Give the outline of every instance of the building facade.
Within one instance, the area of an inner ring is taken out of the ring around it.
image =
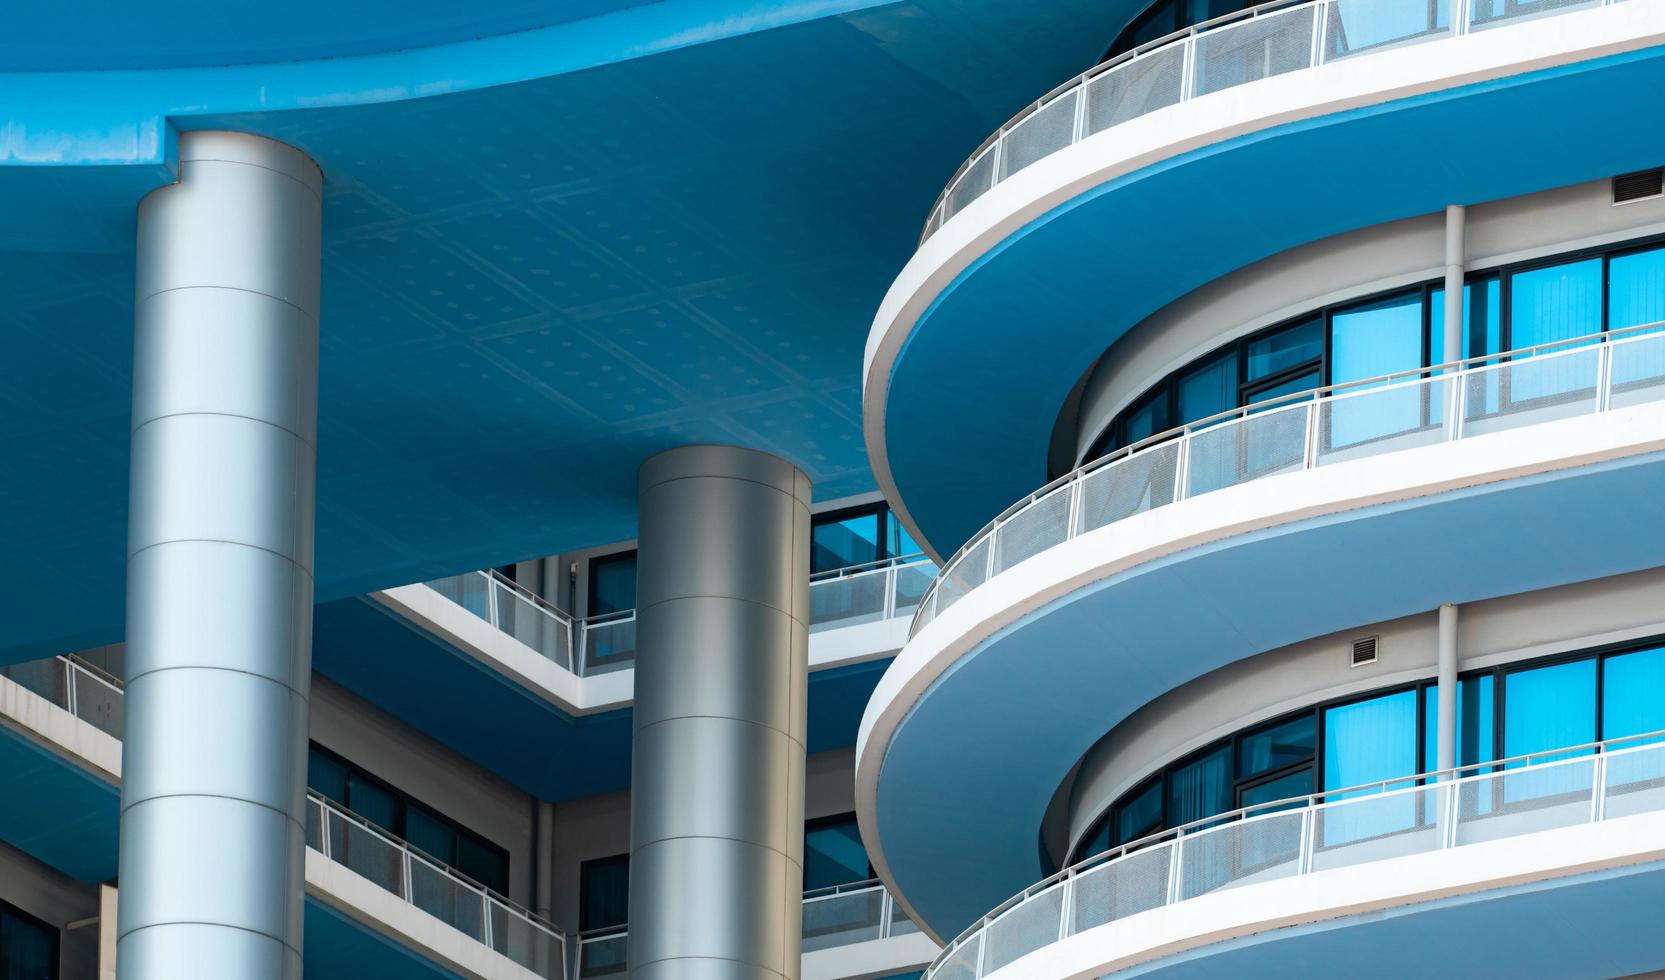
[[[0,980],[380,978],[755,980],[1362,976],[1623,978],[1665,971],[1652,923],[1665,882],[1665,143],[1647,113],[1665,89],[1665,5],[1656,0],[1308,0],[1193,2],[530,0],[466,12],[431,3],[220,10],[164,1],[9,13],[0,51],[4,371],[5,631],[0,636]]]

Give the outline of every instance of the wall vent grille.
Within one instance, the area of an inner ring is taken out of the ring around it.
[[[1612,195],[1614,205],[1653,198],[1658,198],[1665,194],[1665,168],[1654,169],[1625,174],[1612,178]]]
[[[1351,654],[1351,667],[1357,667],[1375,663],[1378,658],[1378,636],[1373,636],[1355,640],[1352,645]]]

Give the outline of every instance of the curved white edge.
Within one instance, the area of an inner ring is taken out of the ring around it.
[[[1622,2],[1355,57],[1255,81],[1178,103],[1099,132],[1037,161],[980,196],[923,243],[888,290],[877,313],[865,347],[863,374],[863,429],[869,457],[879,489],[917,541],[940,566],[944,553],[921,532],[896,485],[889,463],[884,423],[892,368],[920,318],[961,273],[1034,220],[1098,186],[1184,153],[1285,124],[1502,78],[1649,48],[1665,42],[1665,5]]]
[[[13,728],[77,767],[100,779],[119,784],[122,770],[122,745],[120,741],[51,701],[31,691],[9,678],[0,677],[0,724]]]
[[[539,975],[340,864],[309,847],[305,851],[305,885],[308,894],[374,932],[470,980],[540,980]]]
[[[914,704],[961,659],[1003,628],[1077,590],[1143,564],[1240,535],[1315,518],[1665,450],[1665,403],[1654,402],[1273,476],[1176,502],[1079,535],[996,575],[939,614],[907,644],[881,678],[866,709],[857,738],[855,803],[862,835],[875,871],[910,917],[929,931],[890,870],[877,818],[879,776],[892,738]]]
[[[1089,929],[1024,956],[989,974],[985,980],[1086,980],[1213,944],[1283,928],[1368,915],[1415,904],[1665,860],[1665,813],[1653,812],[1343,867],[1211,893]]]
[[[575,717],[628,708],[633,704],[634,669],[628,668],[582,677],[563,667],[424,584],[418,583],[369,594],[368,600],[411,627],[460,652],[532,692],[562,712]],[[809,635],[809,668],[811,672],[884,659],[895,655],[906,641],[912,613],[889,619],[816,631]]]

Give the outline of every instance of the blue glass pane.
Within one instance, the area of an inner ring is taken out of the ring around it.
[[[1601,738],[1608,739],[1665,730],[1665,647],[1608,657],[1604,662],[1602,722]]]
[[[1413,690],[1398,693],[1325,710],[1323,731],[1324,759],[1323,785],[1326,790],[1336,789],[1417,774],[1417,697]]]
[[[341,805],[345,805],[347,800],[347,768],[340,762],[319,752],[316,747],[309,748],[307,784],[310,789]]]
[[[1513,350],[1600,332],[1602,328],[1602,259],[1593,258],[1514,274],[1511,278],[1510,344]]]
[[[1173,427],[1168,419],[1168,402],[1166,385],[1159,387],[1125,415],[1124,420],[1122,445],[1129,445]]]
[[[1496,759],[1493,743],[1495,729],[1494,716],[1493,678],[1490,674],[1461,680],[1458,687],[1457,744],[1456,762],[1458,766],[1474,765]],[[1439,686],[1436,682],[1425,690],[1425,739],[1423,769],[1428,772],[1438,770],[1437,715]]]
[[[412,805],[407,808],[404,836],[407,841],[428,855],[449,866],[456,867],[456,844],[457,832],[455,826],[437,814],[420,805]]]
[[[1117,806],[1115,814],[1115,844],[1119,845],[1142,837],[1159,829],[1161,821],[1161,780],[1151,783],[1135,797]]]
[[[1247,346],[1246,359],[1246,380],[1253,381],[1319,358],[1322,353],[1323,332],[1321,319],[1316,317],[1250,342]]]
[[[392,832],[399,831],[397,822],[398,808],[397,798],[387,789],[374,781],[356,773],[349,773],[346,806],[354,812],[379,827]]]
[[[1305,805],[1305,801],[1294,798],[1310,796],[1313,792],[1312,769],[1301,768],[1263,783],[1244,788],[1240,794],[1239,807],[1249,807],[1271,802],[1285,800],[1294,801],[1280,807],[1270,808],[1259,812],[1276,812]]]
[[[596,616],[633,609],[636,603],[636,553],[630,553],[593,559],[590,564],[590,589],[588,605],[589,615]]]
[[[1509,757],[1542,752],[1595,741],[1596,732],[1596,660],[1585,660],[1510,673],[1504,678],[1504,756]]]
[[[1331,383],[1339,384],[1423,367],[1423,296],[1419,290],[1338,312],[1331,316]],[[1338,448],[1418,429],[1424,422],[1425,388],[1411,385],[1391,392],[1340,400],[1328,414],[1329,426],[1326,436],[1329,447]]]
[[[816,521],[812,525],[812,573],[834,570],[878,561],[880,547],[879,514],[875,511],[841,519]]]
[[[1228,351],[1184,375],[1177,381],[1177,391],[1179,418],[1176,424],[1185,424],[1209,417],[1237,407],[1237,360],[1234,351]]]
[[[923,550],[908,532],[894,512],[889,512],[887,518],[889,527],[888,540],[889,555],[893,557],[902,557],[920,554]]]
[[[1312,758],[1315,748],[1315,714],[1306,714],[1267,729],[1244,736],[1239,743],[1238,778],[1245,779],[1259,773]]]
[[[834,820],[817,821],[805,831],[804,889],[808,890],[863,881],[870,877],[868,859],[854,813]]]
[[[1111,847],[1111,836],[1110,832],[1111,818],[1107,812],[1092,825],[1082,839],[1071,861],[1079,861],[1106,851]]]
[[[1276,385],[1254,393],[1246,399],[1250,405],[1268,401],[1281,396],[1311,390],[1320,386],[1319,372],[1315,368],[1313,371],[1299,375]]]
[[[1170,774],[1166,821],[1169,826],[1178,826],[1230,811],[1232,796],[1231,761],[1229,747],[1223,747],[1195,761],[1175,770]]]
[[[1615,330],[1665,321],[1665,246],[1651,250],[1614,257],[1609,264],[1609,292],[1608,329]],[[1613,363],[1613,384],[1617,386],[1646,381],[1657,383],[1661,372],[1656,342],[1643,342],[1648,349],[1633,347],[1621,354],[1616,351]],[[1655,333],[1657,328],[1635,333]]]

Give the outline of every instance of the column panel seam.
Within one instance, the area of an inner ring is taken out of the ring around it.
[[[130,563],[137,556],[149,550],[171,544],[186,543],[210,543],[245,548],[270,554],[292,564],[306,577],[309,582],[313,581],[311,569],[293,557],[263,546],[247,542],[220,538],[204,537],[181,537],[156,541],[128,553],[127,559]]]
[[[633,731],[638,734],[648,729],[669,723],[686,720],[703,719],[726,721],[753,726],[778,734],[801,749],[805,748],[804,742],[790,732],[769,724],[735,716],[706,714],[687,714],[685,715],[674,715],[633,727]]]
[[[260,679],[284,688],[299,697],[309,705],[310,701],[310,694],[299,690],[280,679],[248,670],[226,666],[187,663],[151,668],[127,678],[123,684],[124,692],[140,679],[159,673],[184,670],[203,671],[214,671],[239,674]]]
[[[316,452],[316,444],[287,426],[265,419],[238,413],[207,410],[171,412],[147,418],[130,429],[130,437],[153,423],[172,419],[202,417],[213,417],[243,420],[276,429],[291,436],[303,445]]]
[[[151,802],[172,799],[211,799],[224,800],[242,803],[277,814],[301,829],[304,836],[305,828],[304,822],[289,812],[255,800],[221,794],[193,792],[159,794],[132,801],[123,801],[119,814],[124,817],[132,808]]]
[[[173,920],[147,924],[123,932],[118,929],[117,938],[118,942],[134,934],[147,930],[172,926],[186,925],[228,929],[248,933],[268,939],[293,952],[298,957],[303,955],[300,950],[290,944],[287,940],[264,931],[230,923],[199,920]]]
[[[150,299],[170,293],[195,290],[217,290],[242,293],[262,297],[295,310],[303,315],[317,327],[320,323],[320,314],[310,310],[290,300],[260,290],[237,286],[212,283],[195,284],[166,287],[140,296],[135,303],[135,315]]]
[[[733,595],[698,593],[664,598],[640,605],[636,609],[638,620],[642,611],[667,603],[697,599],[715,599],[732,601],[760,607],[778,613],[807,630],[809,625],[788,610],[767,602]]]

